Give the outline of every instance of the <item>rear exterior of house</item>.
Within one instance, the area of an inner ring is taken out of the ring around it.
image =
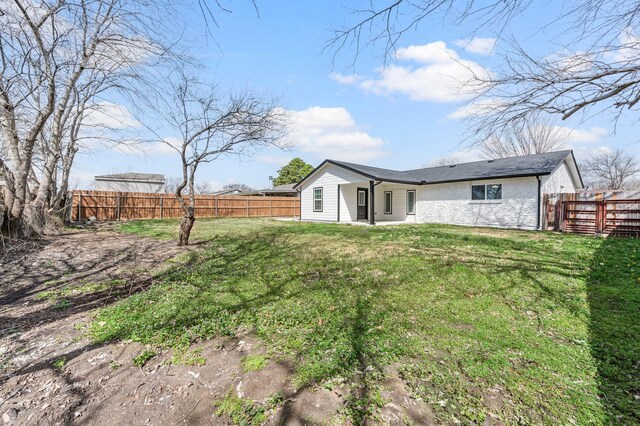
[[[361,222],[372,224],[383,222],[404,223],[431,223],[535,229],[540,227],[542,194],[548,193],[572,192],[582,188],[582,181],[571,150],[551,153],[430,168],[402,171],[398,171],[329,160],[324,162],[296,186],[301,195],[301,220],[350,223]]]

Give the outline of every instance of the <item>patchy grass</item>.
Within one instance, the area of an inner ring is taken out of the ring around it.
[[[206,359],[202,355],[202,349],[189,350],[187,349],[178,348],[174,349],[174,353],[171,360],[171,364],[178,364],[190,366],[202,366],[206,364]]]
[[[216,416],[228,416],[234,425],[249,425],[256,426],[264,424],[269,419],[268,414],[283,402],[283,395],[279,393],[270,396],[264,404],[244,398],[239,397],[230,392],[223,399],[213,404],[217,406]]]
[[[67,362],[66,358],[64,357],[58,357],[52,362],[51,366],[57,370],[63,370]]]
[[[640,320],[640,241],[632,239],[605,239],[543,233],[439,226],[364,227],[257,220],[201,220],[194,227],[194,240],[208,241],[202,250],[187,254],[146,291],[100,311],[89,332],[98,343],[122,338],[160,347],[184,348],[199,340],[234,334],[238,327],[253,327],[275,357],[288,358],[296,368],[296,385],[323,384],[337,379],[351,381],[357,372],[368,371],[367,393],[353,394],[357,409],[347,414],[355,423],[374,416],[381,403],[376,388],[388,364],[395,362],[414,395],[431,405],[440,422],[480,423],[491,417],[507,423],[628,424],[640,422]],[[177,221],[146,221],[123,224],[123,231],[163,238],[175,238]]]
[[[41,291],[33,297],[37,300],[45,300],[51,302],[53,308],[62,309],[69,307],[71,302],[66,298],[86,294],[92,294],[105,291],[109,291],[120,292],[127,281],[120,279],[115,279],[97,283],[87,283],[83,282],[71,284],[50,290]],[[50,281],[43,283],[48,286],[61,285],[62,281]]]
[[[262,355],[246,355],[242,360],[242,366],[244,372],[254,371],[258,371],[263,370],[267,363],[267,358]]]
[[[154,358],[157,354],[157,352],[151,349],[147,348],[145,348],[133,358],[133,363],[135,366],[142,367],[147,364],[147,362]]]

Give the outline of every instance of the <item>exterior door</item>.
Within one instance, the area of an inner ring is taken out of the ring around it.
[[[357,220],[368,219],[368,190],[363,188],[357,188]]]

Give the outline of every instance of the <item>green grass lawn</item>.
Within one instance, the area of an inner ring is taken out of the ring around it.
[[[192,238],[207,243],[179,261],[153,287],[100,311],[90,330],[95,340],[130,339],[154,346],[184,348],[198,340],[233,334],[240,327],[252,327],[270,348],[271,356],[287,359],[295,365],[297,386],[349,381],[356,371],[367,371],[368,388],[375,390],[387,366],[394,362],[415,396],[429,402],[441,422],[481,423],[489,417],[508,423],[587,424],[632,424],[640,422],[640,240],[597,238],[546,233],[426,225],[387,227],[369,227],[256,220],[198,220]],[[123,224],[121,230],[161,238],[177,238],[177,221],[143,221]],[[379,398],[371,397],[354,417],[374,411]],[[499,395],[500,405],[489,404],[488,395]]]

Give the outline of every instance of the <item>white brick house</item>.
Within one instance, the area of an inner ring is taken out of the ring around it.
[[[392,170],[331,160],[326,160],[295,186],[301,197],[301,220],[337,222],[365,222],[371,224],[379,222],[433,223],[536,229],[540,227],[542,197],[543,193],[573,192],[584,187],[572,151],[559,151],[550,153],[458,164],[454,165],[402,171]]]

